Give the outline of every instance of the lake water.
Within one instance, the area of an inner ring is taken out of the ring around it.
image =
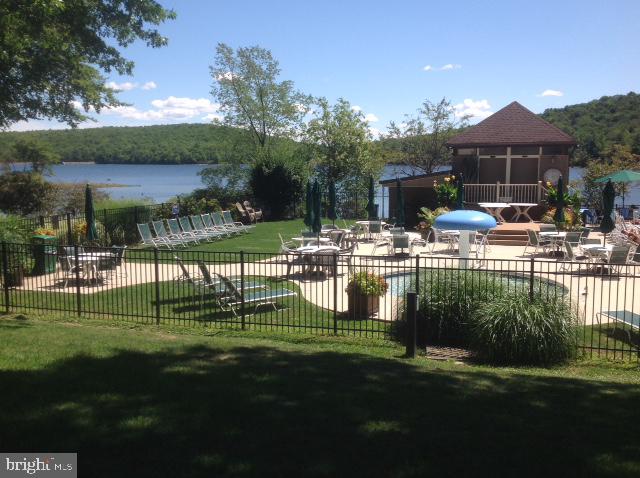
[[[179,165],[91,164],[80,164],[69,163],[53,166],[53,175],[48,179],[54,182],[87,183],[85,182],[123,184],[127,187],[105,189],[114,199],[147,197],[155,202],[165,202],[177,195],[187,194],[197,188],[202,187],[202,183],[198,173],[203,169],[209,167],[217,167],[213,165],[195,165],[189,164]],[[406,167],[390,165],[384,168],[382,179],[391,179],[397,176],[402,177],[406,175]],[[640,186],[634,186],[626,197],[626,204],[640,204]],[[577,180],[581,178],[583,173],[583,168],[570,168],[570,180]],[[385,205],[386,201],[382,200],[379,193],[380,204]],[[616,203],[621,205],[621,198],[616,198]]]

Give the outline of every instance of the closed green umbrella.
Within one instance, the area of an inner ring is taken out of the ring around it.
[[[375,204],[375,191],[373,175],[369,177],[368,198],[367,211],[368,215],[368,219],[371,220],[377,219]]]
[[[310,230],[313,223],[313,202],[312,187],[310,181],[307,181],[306,188],[306,199],[305,210],[304,223]]]
[[[321,193],[319,185],[317,180],[315,180],[312,188],[313,218],[311,228],[314,233],[319,234],[322,228],[321,213]]]
[[[404,226],[405,222],[405,209],[404,198],[401,181],[396,177],[396,200],[395,223],[396,226]]]
[[[613,218],[613,214],[615,195],[615,190],[612,181],[608,180],[603,190],[603,218],[599,229],[604,233],[603,244],[606,244],[606,234],[612,231],[615,227]]]
[[[336,204],[336,194],[335,183],[333,179],[329,183],[329,205],[327,217],[331,219],[333,224],[335,225],[335,220],[337,219]]]
[[[557,223],[561,223],[565,222],[564,210],[565,206],[564,195],[564,188],[563,179],[561,175],[558,180],[557,187],[557,197],[556,210],[554,216],[554,221]]]
[[[464,208],[465,195],[464,182],[462,173],[459,173],[457,181],[457,188],[456,203],[455,210],[463,210]]]
[[[86,237],[88,241],[93,241],[98,239],[98,235],[96,227],[95,218],[95,213],[93,203],[92,192],[90,186],[87,184],[85,191],[85,219],[87,227],[86,232]]]
[[[605,183],[609,181],[616,183],[623,183],[640,182],[640,172],[629,170],[621,170],[610,175],[599,178],[593,182],[600,183]],[[622,198],[622,202],[623,208],[625,203],[625,195],[623,191]]]

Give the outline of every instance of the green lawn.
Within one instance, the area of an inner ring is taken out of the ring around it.
[[[200,477],[225,476],[363,476],[637,476],[640,472],[640,439],[634,427],[640,418],[640,374],[636,365],[586,361],[555,369],[481,367],[423,359],[404,360],[401,347],[388,342],[291,335],[283,336],[222,331],[194,329],[106,324],[94,321],[0,319],[0,442],[5,450],[78,451],[82,476]]]

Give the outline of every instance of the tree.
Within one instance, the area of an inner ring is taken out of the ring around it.
[[[325,187],[331,179],[343,188],[366,188],[366,179],[372,175],[377,178],[382,168],[382,163],[374,154],[371,134],[368,128],[368,124],[361,112],[353,109],[348,101],[341,98],[332,107],[324,97],[316,100],[318,108],[314,118],[309,121],[306,131],[305,139],[310,148],[313,159],[312,163]]]
[[[252,167],[250,184],[255,196],[268,210],[271,219],[282,219],[290,208],[301,201],[306,177],[303,165],[280,158],[266,158],[259,161]]]
[[[42,118],[57,119],[73,126],[87,119],[76,107],[78,101],[87,112],[91,108],[100,111],[103,107],[120,105],[113,91],[106,86],[101,72],[109,73],[114,70],[120,75],[131,75],[134,63],[122,57],[115,45],[126,47],[137,39],[144,40],[149,47],[161,47],[168,42],[157,30],[147,27],[175,18],[175,14],[163,8],[154,0],[85,0],[81,1],[17,0],[0,2],[0,96],[0,129],[4,129],[14,122]]]
[[[296,137],[300,130],[309,101],[309,97],[295,90],[292,81],[278,81],[280,70],[278,62],[273,57],[270,51],[256,46],[239,48],[235,51],[225,44],[219,43],[216,50],[215,65],[210,68],[214,82],[211,93],[219,104],[224,115],[224,122],[231,126],[239,127],[251,132],[258,157],[265,157],[269,155],[273,139],[279,137]]]
[[[43,211],[50,201],[50,195],[52,191],[52,187],[50,183],[46,182],[40,174],[28,172],[11,172],[1,176],[0,181],[0,210],[6,212],[24,215],[28,215],[37,212]]]
[[[469,117],[465,116],[458,118],[453,107],[450,102],[444,98],[437,103],[426,100],[415,117],[407,115],[404,123],[398,124],[392,121],[388,127],[388,134],[384,136],[385,140],[399,143],[398,148],[398,158],[401,162],[414,170],[418,169],[428,174],[434,171],[437,167],[450,164],[451,153],[446,145],[447,141],[461,129],[467,126]]]
[[[30,163],[32,167],[31,172],[38,174],[47,174],[51,172],[51,166],[59,161],[59,157],[48,149],[45,145],[36,141],[30,141],[20,140],[13,144],[12,153],[8,160],[21,163]]]

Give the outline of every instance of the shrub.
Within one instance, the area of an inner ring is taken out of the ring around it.
[[[0,176],[0,210],[17,214],[27,215],[44,210],[46,206],[50,201],[49,195],[52,189],[50,183],[46,182],[40,174],[25,172],[11,172]]]
[[[570,303],[561,297],[545,296],[535,296],[532,302],[527,293],[517,292],[485,302],[474,311],[470,327],[470,331],[472,348],[483,358],[491,362],[505,364],[515,364],[548,365],[565,361],[575,355],[577,336],[576,332],[577,320]]]
[[[270,219],[282,219],[291,207],[301,201],[304,188],[304,180],[302,172],[297,169],[294,163],[290,164],[281,160],[263,160],[256,164],[251,171],[250,185],[255,197],[268,208]]]
[[[468,346],[468,330],[472,314],[480,305],[501,295],[505,286],[502,278],[485,271],[459,270],[430,270],[422,275],[420,280],[419,307],[420,312],[425,316],[426,337],[429,342],[446,345]]]

